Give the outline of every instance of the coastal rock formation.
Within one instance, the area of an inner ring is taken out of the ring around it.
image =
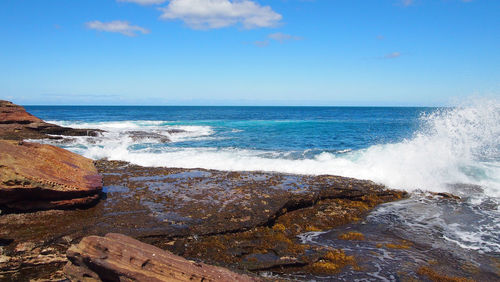
[[[28,113],[23,107],[4,100],[0,100],[0,139],[15,140],[48,138],[55,139],[60,139],[61,137],[50,135],[82,136],[96,136],[102,131],[93,129],[75,129],[66,127],[62,127],[54,124],[47,123],[40,119]]]
[[[141,242],[124,235],[109,233],[105,237],[91,236],[83,238],[79,244],[71,246],[66,253],[70,262],[65,266],[64,271],[68,278],[73,281],[260,281],[258,279],[232,272],[226,269],[186,260],[169,252]]]
[[[98,200],[102,185],[102,179],[91,160],[63,149],[53,146],[24,142],[0,140],[0,209],[5,210],[25,211],[58,208],[67,208],[90,204]]]

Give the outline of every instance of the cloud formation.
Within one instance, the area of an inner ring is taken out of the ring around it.
[[[386,59],[390,59],[397,58],[401,56],[401,53],[399,52],[393,52],[388,54],[387,54],[383,57]]]
[[[134,3],[142,5],[154,5],[161,4],[167,1],[165,0],[116,0],[119,2],[127,2]]]
[[[280,43],[285,43],[286,41],[293,40],[302,40],[303,38],[301,37],[283,33],[277,32],[279,33],[273,33],[268,35],[266,40],[258,41],[253,42],[253,44],[259,47],[265,47],[269,45],[271,40],[274,40],[279,42]]]
[[[236,0],[232,1],[228,0],[170,0],[167,6],[159,9],[162,11],[161,18],[165,20],[181,20],[190,27],[194,29],[208,29],[221,28],[240,24],[246,29],[276,26],[283,17],[274,11],[270,6],[262,6],[253,1],[247,0]]]
[[[86,24],[87,28],[96,30],[100,31],[113,32],[122,34],[128,36],[136,36],[138,31],[143,34],[148,34],[150,31],[147,29],[135,25],[131,25],[126,21],[122,21],[118,20],[109,22],[102,22],[97,20],[95,21],[87,22]]]
[[[269,34],[268,37],[270,39],[275,40],[281,43],[284,43],[285,41],[292,40],[302,40],[302,38],[298,36],[295,36],[288,34],[278,32],[278,33]]]
[[[255,45],[259,47],[265,47],[269,45],[269,40],[265,40],[261,41],[255,41],[254,44]]]

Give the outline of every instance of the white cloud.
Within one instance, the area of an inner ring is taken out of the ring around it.
[[[401,56],[401,53],[399,52],[391,52],[393,53],[386,54],[384,57],[384,58],[389,59],[397,58]]]
[[[282,18],[282,16],[274,11],[270,6],[262,6],[253,1],[247,0],[170,0],[167,6],[159,9],[163,12],[161,18],[167,20],[173,20],[178,19],[183,21],[190,27],[196,29],[206,29],[227,27],[241,23],[244,28],[249,28],[271,27],[277,25]]]
[[[138,31],[143,34],[146,34],[150,32],[148,29],[143,28],[139,26],[131,25],[126,21],[119,21],[119,20],[108,22],[102,22],[97,20],[95,21],[87,22],[86,25],[88,29],[94,29],[99,31],[114,32],[122,34],[128,36],[136,36]]]
[[[254,44],[255,45],[259,47],[265,47],[269,45],[269,40],[265,40],[261,41],[255,41]]]
[[[165,0],[116,0],[119,2],[127,2],[134,3],[142,5],[154,5],[161,4],[167,1]]]
[[[279,43],[284,43],[285,41],[292,40],[302,40],[302,38],[298,36],[294,36],[289,34],[279,33],[280,32],[276,33],[270,34],[269,33],[268,38],[271,39],[281,42]]]

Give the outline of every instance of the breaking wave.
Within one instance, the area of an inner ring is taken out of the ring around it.
[[[79,128],[96,128],[107,130],[100,138],[76,137],[56,144],[94,159],[106,158],[112,160],[122,160],[145,166],[160,166],[227,170],[260,171],[270,171],[299,174],[331,174],[372,180],[390,187],[412,191],[417,189],[441,192],[451,192],[455,184],[479,185],[488,196],[500,197],[500,102],[494,99],[473,101],[466,105],[442,109],[420,116],[421,127],[410,138],[394,143],[374,145],[362,150],[315,151],[291,152],[246,149],[234,147],[215,147],[176,146],[179,142],[222,138],[211,126],[201,125],[176,125],[166,121],[128,121],[87,123],[81,122],[51,121],[57,124]],[[162,136],[168,137],[168,145],[163,144]],[[137,131],[146,132],[137,137]]]
[[[499,231],[498,227],[500,215],[500,101],[496,99],[477,99],[456,107],[439,109],[429,113],[423,113],[419,119],[419,127],[409,138],[391,143],[372,145],[363,149],[332,148],[328,150],[308,148],[304,150],[258,150],[238,146],[238,138],[249,130],[261,130],[246,126],[244,130],[230,126],[221,131],[216,123],[198,122],[144,121],[138,120],[94,122],[50,121],[57,124],[77,128],[95,128],[105,130],[100,137],[70,137],[58,140],[36,140],[40,142],[54,144],[93,159],[123,160],[142,166],[196,168],[241,171],[270,171],[286,173],[315,175],[328,174],[372,180],[392,188],[416,192],[407,200],[382,205],[366,220],[375,222],[377,226],[392,226],[392,229],[401,231],[398,236],[405,238],[406,231],[415,240],[425,242],[431,238],[436,248],[452,248],[456,245],[465,250],[475,250],[488,253],[500,253]],[[450,192],[463,198],[461,202],[444,204],[434,199],[429,199],[428,194],[419,191]],[[218,140],[232,138],[235,142],[227,142],[224,147]],[[268,126],[281,122],[271,120],[260,126]]]

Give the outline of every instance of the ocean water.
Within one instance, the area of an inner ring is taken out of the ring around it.
[[[412,193],[410,199],[381,206],[368,217],[367,222],[376,225],[392,226],[391,232],[399,232],[397,237],[425,241],[432,237],[435,248],[468,250],[481,254],[500,255],[500,99],[475,99],[453,108],[350,107],[197,107],[73,106],[26,106],[29,112],[49,122],[77,128],[96,128],[106,130],[100,137],[73,137],[62,140],[36,140],[40,142],[53,144],[94,159],[124,160],[138,165],[247,171],[270,171],[309,175],[331,174],[372,180],[395,189],[403,189]],[[460,196],[463,200],[456,203],[446,203],[428,196],[428,192],[449,192]]]

